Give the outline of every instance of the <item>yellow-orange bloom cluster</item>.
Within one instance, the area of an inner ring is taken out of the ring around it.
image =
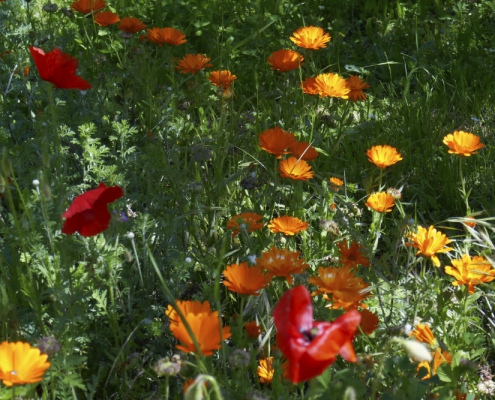
[[[230,291],[242,294],[256,296],[260,294],[261,290],[265,288],[273,277],[269,274],[266,276],[260,266],[251,267],[245,262],[240,264],[232,264],[226,267],[226,268],[223,272],[225,279],[223,283]]]
[[[369,161],[373,163],[378,167],[383,169],[396,163],[402,159],[401,153],[400,155],[395,148],[388,145],[379,145],[371,147],[366,153]]]
[[[274,375],[273,361],[273,357],[268,357],[270,358],[263,358],[259,360],[258,373],[259,378],[261,383],[271,383]]]
[[[443,143],[449,147],[449,153],[454,154],[461,156],[467,157],[477,153],[477,151],[485,146],[483,143],[480,143],[480,137],[471,133],[466,132],[462,131],[454,131],[454,133],[446,135],[443,140]]]
[[[282,160],[279,165],[280,175],[283,178],[289,178],[295,180],[307,180],[313,178],[314,174],[310,166],[306,161],[302,159],[298,160],[298,158],[294,157],[289,157],[289,158]]]
[[[213,312],[211,311],[209,302],[189,301],[177,301],[177,306],[183,313],[199,345],[201,351],[203,355],[208,356],[212,355],[215,350],[219,349],[222,345],[221,341],[231,337],[230,327],[227,326],[222,328],[221,333],[219,327],[219,315],[218,311]],[[193,340],[190,336],[184,324],[176,311],[169,305],[165,312],[170,321],[170,329],[175,338],[182,343],[176,346],[176,348],[183,351],[196,353],[196,348]]]
[[[9,342],[5,341],[0,344],[0,379],[4,385],[8,386],[19,385],[38,382],[42,380],[45,372],[51,365],[47,361],[48,355],[42,354],[38,348],[33,348],[29,343],[21,342]]]
[[[339,308],[352,309],[359,307],[368,308],[363,302],[369,295],[368,285],[360,278],[355,276],[350,267],[343,267],[338,268],[330,267],[326,268],[322,267],[318,267],[318,276],[307,280],[319,288],[312,295],[323,294],[326,300],[332,301],[332,304],[326,307],[335,309]]]
[[[281,73],[290,71],[298,68],[304,64],[304,57],[299,53],[295,51],[291,50],[278,50],[268,57],[268,61],[270,65],[272,70],[276,70]]]
[[[453,248],[444,247],[452,241],[446,237],[446,235],[438,231],[432,226],[427,229],[421,226],[418,226],[418,233],[411,233],[407,236],[411,239],[412,243],[406,243],[407,246],[418,248],[416,255],[420,254],[431,259],[436,267],[440,267],[440,262],[435,253],[442,253],[449,252]]]
[[[186,36],[180,31],[176,29],[169,27],[161,28],[156,27],[147,30],[147,34],[141,36],[140,40],[147,40],[151,41],[160,46],[164,43],[171,46],[176,46],[182,44],[186,42]]]
[[[230,229],[233,230],[232,236],[236,236],[243,230],[251,233],[251,232],[262,229],[265,223],[259,222],[263,217],[259,214],[247,212],[234,216],[227,222],[226,229]]]
[[[437,375],[436,374],[438,367],[444,363],[451,364],[452,360],[452,354],[446,351],[442,352],[440,348],[437,348],[434,353],[432,362],[433,366],[433,375]],[[418,373],[423,366],[428,372],[422,379],[423,381],[432,377],[430,364],[427,360],[422,362],[418,363],[417,369]]]
[[[391,212],[392,208],[395,204],[394,202],[395,198],[387,192],[379,192],[373,194],[369,196],[365,204],[365,205],[374,210],[381,213],[387,212]]]
[[[492,269],[492,265],[482,256],[474,256],[472,259],[468,254],[464,254],[461,259],[455,259],[451,261],[452,266],[445,266],[445,272],[457,279],[451,283],[455,286],[464,285],[468,285],[468,292],[473,295],[474,291],[474,287],[480,283],[486,283],[495,280],[495,269]]]
[[[286,249],[279,249],[274,246],[271,249],[262,253],[261,258],[257,259],[257,266],[266,270],[272,275],[275,276],[284,277],[290,285],[293,281],[291,274],[297,274],[302,272],[309,267],[303,258],[299,259],[300,252],[298,251],[293,252]]]
[[[429,346],[437,346],[438,344],[436,339],[433,333],[428,325],[424,324],[418,324],[414,330],[409,334],[410,338],[414,336],[418,341],[431,345]]]
[[[349,267],[353,268],[359,265],[369,267],[370,263],[368,259],[362,252],[364,250],[363,246],[353,240],[350,247],[348,246],[347,239],[345,239],[341,242],[337,243],[337,246],[340,254],[339,261],[343,266]]]
[[[194,74],[208,67],[214,66],[208,62],[212,59],[200,54],[186,54],[182,59],[178,61],[176,68],[180,73],[185,74],[189,73]]]
[[[321,48],[325,48],[327,43],[332,39],[329,34],[324,32],[322,28],[311,26],[307,27],[303,27],[293,32],[293,36],[290,37],[290,40],[298,46],[303,48],[317,50]]]
[[[344,181],[336,177],[330,177],[329,179],[330,185],[333,190],[338,191],[340,187],[344,185]]]
[[[268,227],[272,233],[282,233],[286,235],[292,236],[302,231],[307,231],[308,223],[303,221],[296,217],[289,216],[285,215],[287,216],[278,217],[271,220]]]
[[[344,99],[348,99],[349,97],[350,90],[345,79],[336,74],[332,73],[326,73],[318,75],[315,79],[315,86],[318,90],[318,94],[322,97],[335,97]]]

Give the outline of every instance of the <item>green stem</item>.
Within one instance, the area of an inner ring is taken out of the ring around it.
[[[465,203],[466,209],[466,215],[470,215],[471,213],[468,200],[469,195],[466,191],[465,179],[463,175],[463,167],[462,169],[463,163],[463,158],[459,156],[459,172],[461,183],[461,191],[462,197]]]
[[[59,134],[58,129],[55,106],[53,96],[53,89],[52,84],[47,82],[47,94],[49,101],[49,105],[52,122],[52,127],[54,132],[55,138],[55,152],[56,156],[57,176],[61,176],[61,143]]]

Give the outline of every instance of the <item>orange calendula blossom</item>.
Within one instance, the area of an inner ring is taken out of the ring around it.
[[[331,39],[330,35],[324,31],[321,27],[307,26],[309,27],[303,27],[293,32],[293,36],[290,37],[290,40],[298,46],[303,48],[317,50],[326,47],[326,43],[328,43]]]
[[[371,87],[362,79],[357,76],[351,76],[346,80],[347,86],[350,90],[349,94],[349,98],[353,101],[362,100],[366,100],[366,94],[362,91]]]
[[[319,155],[315,148],[311,146],[308,142],[303,142],[295,141],[289,148],[290,152],[298,159],[300,159],[308,161],[312,161],[318,157]]]
[[[415,336],[414,337],[419,341],[427,344],[434,347],[438,345],[437,341],[433,333],[428,325],[424,324],[418,324],[415,328],[409,335],[411,337]]]
[[[419,225],[417,233],[410,233],[408,236],[413,243],[406,243],[406,246],[414,247],[418,249],[416,255],[422,255],[430,258],[436,267],[440,267],[440,261],[436,255],[436,253],[443,253],[451,251],[453,249],[445,246],[452,242],[446,235],[438,231],[432,226],[427,229]]]
[[[350,90],[347,86],[346,80],[336,74],[332,73],[325,73],[317,76],[315,80],[315,85],[318,90],[320,97],[335,97],[344,99],[348,99]]]
[[[279,249],[274,246],[271,249],[262,253],[261,258],[257,259],[257,265],[261,268],[267,270],[271,275],[285,278],[289,284],[293,284],[293,279],[291,275],[301,273],[310,266],[303,259],[299,259],[300,252],[298,251],[293,252],[286,249]]]
[[[276,70],[281,73],[290,71],[298,68],[304,64],[304,57],[299,53],[295,51],[291,50],[278,50],[268,57],[268,61],[270,65],[272,70]]]
[[[303,93],[313,95],[317,95],[319,94],[319,90],[317,86],[316,85],[316,77],[310,77],[308,78],[307,78],[302,82],[300,86],[303,91]]]
[[[318,267],[318,277],[309,278],[308,282],[313,284],[319,288],[312,295],[324,294],[324,298],[333,302],[327,307],[335,309],[339,308],[352,309],[359,307],[367,308],[367,305],[360,303],[369,296],[368,285],[360,278],[355,276],[350,267],[344,267],[339,268],[331,267]]]
[[[290,148],[296,141],[295,136],[292,132],[284,131],[278,127],[274,127],[276,128],[266,130],[258,135],[259,141],[259,145],[261,149],[273,154],[280,159],[283,154],[290,154]]]
[[[257,265],[253,267],[248,266],[247,262],[239,264],[232,264],[226,267],[226,268],[223,272],[225,279],[223,283],[230,291],[247,295],[258,296],[262,290],[268,285],[272,278],[272,275],[265,275],[262,269]]]
[[[9,342],[5,341],[0,344],[0,379],[4,385],[8,386],[29,384],[41,381],[46,370],[50,367],[50,363],[47,361],[48,355],[42,354],[38,348],[33,348],[29,343],[21,342]]]
[[[433,366],[433,375],[436,375],[437,369],[444,363],[452,364],[452,356],[450,352],[444,351],[442,352],[440,348],[437,348],[434,353],[432,362]],[[431,372],[430,362],[426,361],[418,363],[417,369],[418,373],[423,366],[429,372],[421,378],[424,380],[431,378]]]
[[[374,164],[378,167],[383,169],[396,163],[402,159],[401,153],[400,155],[395,148],[388,145],[377,145],[367,150],[366,154],[368,158],[368,160]]]
[[[170,27],[160,28],[155,27],[147,30],[147,34],[142,35],[140,39],[143,40],[147,40],[151,41],[160,46],[164,43],[171,46],[175,46],[180,45],[187,42],[185,34],[178,30]]]
[[[483,143],[480,143],[480,137],[471,133],[462,131],[454,131],[454,133],[446,135],[443,139],[443,143],[449,147],[449,153],[454,154],[465,157],[468,157],[474,154],[477,154],[477,151],[485,146]]]
[[[452,266],[445,266],[445,272],[457,279],[451,283],[455,286],[464,285],[468,285],[468,291],[470,294],[474,294],[474,287],[480,283],[486,283],[495,280],[495,269],[492,269],[492,265],[482,256],[474,256],[472,259],[468,254],[464,254],[461,259],[455,259],[451,261]]]
[[[369,196],[365,204],[367,206],[375,211],[382,213],[391,212],[395,204],[394,202],[395,198],[387,192],[379,192],[373,194]]]
[[[94,19],[95,23],[99,25],[104,27],[112,25],[120,21],[120,17],[116,14],[110,11],[103,11],[105,12],[100,12],[94,15]]]
[[[222,90],[227,91],[229,90],[232,84],[237,78],[237,76],[232,74],[229,70],[220,70],[216,71],[210,71],[208,78],[212,84],[218,87],[222,88]]]
[[[106,7],[105,1],[101,0],[77,0],[72,3],[71,8],[75,11],[79,12],[83,14],[88,14],[92,12],[96,12],[101,10]]]
[[[219,326],[219,315],[218,311],[213,312],[211,311],[209,302],[189,301],[177,301],[177,305],[184,315],[199,345],[202,354],[206,356],[212,355],[215,350],[219,349],[222,345],[221,341],[231,337],[230,327],[227,326],[222,328],[221,333]],[[177,312],[169,305],[165,312],[170,321],[170,329],[175,338],[182,343],[175,347],[183,351],[196,353],[196,348],[192,339]]]
[[[329,181],[331,185],[330,186],[333,190],[338,191],[340,187],[344,185],[344,181],[336,177],[331,177],[330,176]]]
[[[282,233],[286,235],[292,236],[302,231],[306,231],[309,224],[303,221],[296,217],[289,216],[285,215],[287,216],[278,217],[271,220],[268,227],[272,233]]]
[[[261,383],[271,383],[273,379],[274,374],[273,361],[273,357],[268,357],[270,358],[263,358],[259,360],[258,373],[259,379]]]
[[[347,239],[345,239],[341,242],[337,243],[338,250],[340,255],[339,260],[340,264],[344,266],[353,268],[359,265],[370,267],[370,263],[368,259],[362,252],[364,250],[363,246],[353,240],[350,247],[348,245]]]
[[[262,327],[255,321],[247,321],[244,326],[244,327],[249,338],[253,339],[257,339],[259,336],[263,331]]]
[[[243,230],[251,233],[253,231],[262,229],[265,223],[259,222],[263,217],[259,214],[247,212],[232,217],[227,223],[226,228],[233,230],[232,236],[236,236]]]
[[[118,29],[119,29],[130,34],[134,34],[146,28],[148,26],[147,25],[143,23],[140,19],[132,17],[126,17],[121,19],[121,21],[118,27]]]
[[[194,74],[208,67],[214,66],[208,62],[212,59],[200,54],[186,54],[177,64],[176,69],[178,69],[180,73],[185,74],[189,73]]]
[[[279,165],[280,175],[283,178],[289,178],[295,180],[307,180],[313,178],[314,173],[311,169],[311,167],[305,160],[301,159],[299,160],[295,157],[290,157],[281,161]]]

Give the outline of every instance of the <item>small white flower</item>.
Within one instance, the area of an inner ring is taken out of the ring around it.
[[[185,260],[185,262],[189,264],[192,263],[192,259],[190,257],[186,257]]]
[[[135,234],[132,232],[128,232],[126,236],[127,236],[128,239],[133,240],[135,238]]]
[[[38,179],[34,179],[32,182],[33,185],[37,187],[38,185],[39,187],[40,183]]]

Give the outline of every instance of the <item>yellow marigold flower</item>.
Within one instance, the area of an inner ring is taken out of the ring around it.
[[[379,323],[379,319],[377,315],[365,309],[359,311],[361,315],[361,319],[360,326],[361,330],[366,334],[369,335],[375,331],[378,327]]]
[[[461,156],[467,157],[477,153],[476,151],[486,146],[480,142],[480,137],[471,133],[466,132],[462,131],[454,131],[454,133],[446,135],[443,140],[443,143],[449,147],[449,153],[454,154]]]
[[[47,361],[48,355],[42,354],[38,348],[33,348],[29,343],[21,342],[9,342],[5,341],[0,344],[0,379],[4,385],[9,386],[33,383],[41,381],[46,370],[51,366]]]
[[[452,248],[443,247],[452,242],[445,234],[438,231],[432,226],[427,229],[421,226],[418,226],[418,232],[409,234],[408,236],[412,241],[412,243],[406,243],[406,246],[414,247],[418,249],[416,255],[420,254],[426,257],[430,257],[436,267],[440,267],[440,262],[435,253],[442,253],[449,252]]]
[[[434,335],[429,326],[425,324],[418,324],[414,330],[409,334],[410,338],[414,336],[418,341],[431,345],[429,346],[437,346],[438,344]]]
[[[369,296],[368,285],[360,278],[355,276],[350,267],[345,266],[338,268],[330,267],[326,268],[322,267],[318,267],[318,277],[308,278],[308,282],[313,284],[319,288],[312,295],[324,294],[325,299],[333,302],[333,304],[327,307],[337,309],[335,308],[353,309],[360,307],[366,308],[367,306],[360,303]]]
[[[319,90],[317,86],[316,85],[316,77],[310,77],[308,78],[307,78],[302,82],[300,86],[303,91],[303,93],[313,95],[317,95],[319,94]]]
[[[268,357],[270,358],[263,358],[259,360],[258,373],[260,380],[261,383],[271,383],[274,375],[273,361],[273,357]]]
[[[449,352],[445,351],[442,352],[440,348],[437,348],[433,356],[433,375],[436,375],[437,369],[444,363],[452,364],[452,356]],[[417,370],[418,372],[423,367],[427,369],[428,373],[421,380],[431,379],[431,369],[430,364],[427,360],[422,362],[418,363]]]
[[[247,321],[244,326],[247,334],[249,338],[253,339],[257,339],[259,336],[263,331],[262,327],[258,325],[259,324],[255,321]]]
[[[72,3],[71,8],[74,10],[83,14],[88,14],[92,12],[96,12],[101,10],[106,7],[105,1],[101,0],[77,0]]]
[[[266,130],[259,135],[259,144],[260,148],[274,155],[280,159],[283,154],[290,154],[290,148],[296,141],[294,134],[288,131],[284,131],[278,127],[274,127],[276,128]]]
[[[315,85],[318,90],[320,97],[336,97],[344,99],[348,99],[350,90],[347,86],[346,80],[336,74],[332,73],[325,73],[317,76],[315,80]]]
[[[279,249],[274,246],[271,249],[262,253],[261,258],[257,259],[257,265],[261,268],[266,269],[271,275],[285,278],[290,285],[293,281],[291,274],[297,274],[302,272],[310,266],[302,259],[298,259],[300,252],[298,251],[293,252],[285,249]]]
[[[396,163],[402,159],[401,153],[400,155],[395,148],[388,145],[379,145],[371,147],[366,153],[369,161],[373,163],[378,167],[383,169]]]
[[[180,73],[185,74],[189,73],[193,74],[208,67],[214,66],[208,62],[212,59],[200,54],[186,54],[177,64],[176,68]]]
[[[290,71],[298,68],[303,65],[304,57],[296,51],[290,50],[280,50],[273,53],[268,59],[270,65],[272,70],[276,70],[281,73]]]
[[[338,250],[340,254],[339,262],[344,266],[353,268],[358,265],[362,265],[366,267],[370,267],[370,263],[366,256],[361,252],[365,249],[358,242],[353,241],[350,247],[348,247],[347,239],[342,240],[344,241],[337,243]]]
[[[120,17],[116,14],[110,11],[103,11],[105,12],[100,12],[94,15],[94,22],[100,26],[106,27],[107,26],[112,25],[120,21]]]
[[[349,94],[349,98],[353,101],[362,100],[366,100],[366,95],[363,90],[371,87],[365,83],[363,79],[359,78],[359,76],[350,76],[346,81],[347,86],[350,90]]]
[[[134,34],[146,28],[147,25],[137,18],[131,17],[126,17],[121,20],[121,21],[118,27],[118,29],[131,34]]]
[[[143,40],[147,40],[151,41],[160,46],[164,43],[171,46],[176,46],[187,42],[186,37],[181,31],[175,29],[170,27],[160,28],[155,27],[147,30],[147,34],[142,35],[140,39]]]
[[[344,185],[344,181],[336,177],[330,177],[329,179],[330,185],[333,190],[338,191],[340,187]]]
[[[328,33],[325,33],[323,29],[318,27],[308,26],[310,27],[303,27],[293,32],[293,36],[290,37],[290,40],[298,46],[303,48],[316,50],[326,47],[326,43],[332,39]]]
[[[308,161],[312,161],[319,156],[319,155],[315,148],[311,146],[308,142],[303,142],[295,141],[290,147],[290,151],[296,158]]]
[[[450,275],[454,276],[457,280],[451,283],[455,286],[464,285],[468,285],[468,292],[473,295],[474,291],[474,287],[480,283],[486,283],[495,280],[495,269],[492,269],[492,265],[482,256],[474,256],[472,259],[468,254],[464,254],[461,259],[455,259],[451,261],[452,266],[445,266],[445,272]]]
[[[239,264],[232,264],[226,267],[227,268],[223,272],[225,279],[223,283],[230,291],[247,295],[258,296],[261,290],[265,288],[272,279],[272,275],[265,275],[260,266],[250,267],[248,266],[247,262]]]
[[[314,174],[315,173],[311,170],[311,166],[303,159],[299,160],[295,157],[290,157],[290,158],[282,160],[279,165],[280,175],[283,178],[289,178],[295,180],[307,180],[313,178]]]
[[[230,326],[223,327],[220,336],[219,321],[219,315],[218,311],[213,312],[211,311],[209,302],[187,301],[177,301],[177,305],[181,310],[185,317],[199,345],[202,355],[209,356],[216,350],[222,347],[221,340],[225,340],[231,337]],[[170,329],[175,338],[181,343],[175,348],[187,352],[196,352],[196,347],[185,326],[180,318],[170,304],[165,312],[170,321]]]
[[[286,235],[292,236],[302,231],[306,231],[309,224],[306,222],[304,222],[298,218],[289,216],[285,215],[287,216],[278,217],[271,220],[268,227],[272,233],[276,233],[280,232]]]
[[[220,70],[216,71],[210,71],[208,78],[212,84],[223,89],[224,91],[228,91],[233,83],[237,78],[237,76],[232,74],[229,70]]]
[[[234,216],[227,222],[226,229],[232,229],[233,231],[232,236],[236,236],[244,229],[248,232],[253,232],[253,231],[262,229],[265,223],[259,222],[262,218],[262,216],[255,213],[246,212]]]
[[[394,205],[394,197],[386,192],[379,192],[373,194],[369,196],[367,201],[366,201],[365,205],[374,210],[381,213],[387,212],[391,212]]]

